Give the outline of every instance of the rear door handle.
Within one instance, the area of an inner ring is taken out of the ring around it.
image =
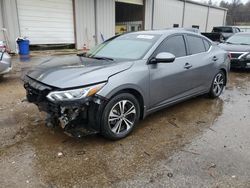
[[[212,60],[215,61],[219,60],[218,59],[215,55]]]
[[[191,64],[187,63],[186,63],[184,67],[185,69],[189,69],[193,66]]]

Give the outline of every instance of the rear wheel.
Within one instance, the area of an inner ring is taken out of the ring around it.
[[[226,80],[226,77],[223,71],[221,71],[215,75],[212,85],[210,89],[210,90],[209,94],[210,98],[216,98],[220,96],[224,89]]]
[[[104,109],[102,117],[102,135],[106,137],[107,138],[115,140],[120,139],[125,137],[130,133],[131,133],[135,125],[139,119],[140,111],[139,103],[138,102],[136,98],[132,95],[128,93],[124,93],[116,96],[110,100]]]

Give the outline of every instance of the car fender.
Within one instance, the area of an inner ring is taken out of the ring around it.
[[[115,95],[120,92],[126,90],[131,90],[135,91],[141,95],[143,102],[144,108],[148,107],[149,99],[149,71],[145,61],[139,61],[141,62],[137,62],[129,69],[114,75],[109,78],[107,84],[96,94],[108,100],[109,100]]]

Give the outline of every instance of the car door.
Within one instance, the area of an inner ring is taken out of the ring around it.
[[[214,56],[210,53],[211,43],[207,40],[202,37],[195,35],[193,35],[189,34],[185,36],[187,42],[189,58],[189,61],[192,66],[192,82],[190,82],[190,85],[195,93],[198,92],[206,91],[211,80],[211,76],[213,73],[214,68],[215,64],[214,64],[218,59],[218,57]]]
[[[184,36],[179,34],[180,35],[174,35],[166,38],[159,46],[153,54],[152,58],[156,57],[156,55],[162,52],[168,52],[174,54],[176,58],[174,62],[170,63],[164,63],[150,64],[148,65],[150,76],[150,103],[151,108],[157,107],[178,99],[187,95],[191,88],[189,82],[192,75],[190,64],[188,63],[187,56],[187,50],[184,38]]]

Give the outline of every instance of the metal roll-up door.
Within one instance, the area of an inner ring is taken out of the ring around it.
[[[20,30],[21,36],[26,37],[30,39],[31,44],[75,44],[74,33],[74,27],[73,8],[73,4],[72,0],[17,0],[17,5],[19,21]]]

